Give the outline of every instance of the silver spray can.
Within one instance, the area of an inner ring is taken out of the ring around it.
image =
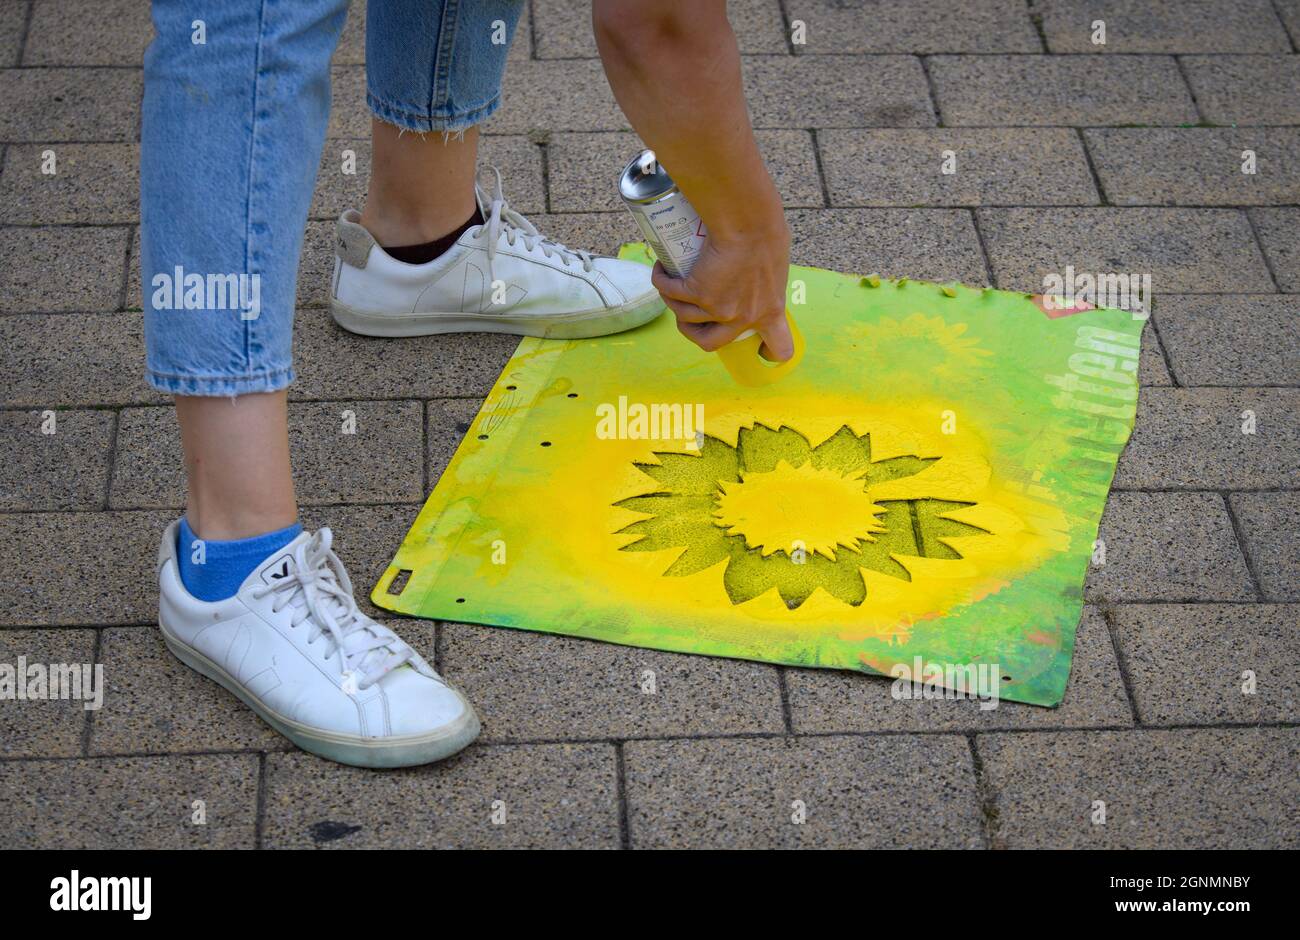
[[[701,252],[707,232],[699,216],[657,160],[653,150],[644,150],[627,164],[619,179],[619,193],[652,250],[667,273],[676,278],[684,277],[690,270]]]

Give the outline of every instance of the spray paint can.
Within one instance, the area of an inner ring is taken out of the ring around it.
[[[619,194],[635,220],[646,241],[667,273],[674,278],[682,278],[688,274],[701,253],[707,233],[700,217],[659,162],[653,150],[644,150],[629,162],[621,173],[618,184]],[[755,331],[747,330],[717,352],[726,367],[739,384],[751,386],[770,384],[788,373],[802,357],[804,347],[803,340],[787,310],[787,319],[795,344],[794,356],[785,363],[769,363],[760,356],[761,339]]]
[[[628,163],[619,178],[619,192],[646,240],[667,273],[676,278],[685,276],[699,256],[707,233],[699,216],[658,161],[653,150],[644,150]]]

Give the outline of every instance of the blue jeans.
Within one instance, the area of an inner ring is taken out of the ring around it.
[[[330,61],[345,20],[348,0],[223,0],[219,3],[153,0],[152,13],[156,36],[145,54],[141,160],[141,257],[148,383],[159,390],[180,395],[229,396],[283,389],[293,380],[292,337],[298,262],[330,108]],[[507,52],[524,0],[370,0],[366,22],[367,104],[379,119],[414,132],[459,131],[483,121],[498,108]]]

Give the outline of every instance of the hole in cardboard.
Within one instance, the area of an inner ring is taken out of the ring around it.
[[[395,596],[401,594],[407,585],[413,572],[413,569],[400,569],[388,586],[387,593]]]

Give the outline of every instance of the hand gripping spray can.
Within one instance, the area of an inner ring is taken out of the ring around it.
[[[654,151],[645,150],[627,164],[619,179],[619,193],[652,250],[667,273],[676,278],[684,277],[695,263],[702,249],[707,232],[699,216],[657,160]],[[794,343],[794,353],[789,361],[774,364],[760,357],[761,337],[753,330],[746,330],[717,352],[725,367],[739,384],[752,387],[770,384],[788,374],[802,358],[804,347],[803,339],[787,309],[786,316]]]

